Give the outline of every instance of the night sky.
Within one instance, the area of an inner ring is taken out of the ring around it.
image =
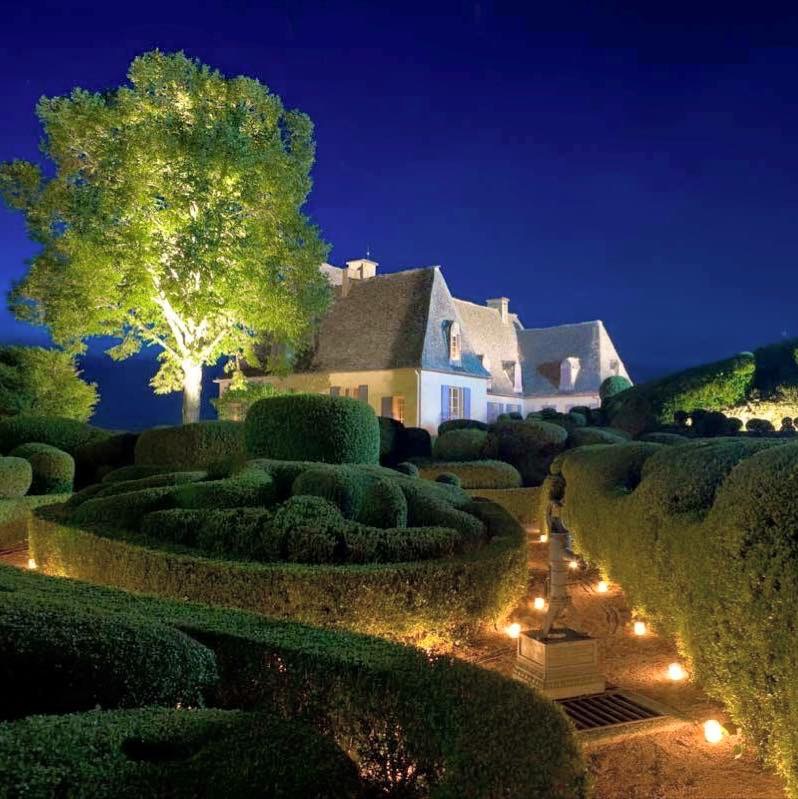
[[[285,2],[278,3],[115,3],[2,5],[0,12],[0,159],[37,158],[40,129],[33,111],[39,96],[66,94],[74,85],[99,90],[121,84],[131,58],[149,49],[182,50],[230,75],[245,74],[259,79],[291,106],[307,112],[316,124],[317,160],[308,211],[331,244],[333,264],[371,252],[383,272],[439,263],[454,295],[476,301],[505,294],[527,327],[603,318],[634,378],[638,380],[798,334],[795,305],[798,153],[798,20],[794,12],[770,12],[765,4],[691,6],[599,3]],[[146,383],[155,363],[113,365],[96,346],[84,366],[105,397],[95,421],[119,427],[178,421],[180,397],[152,398]],[[0,207],[0,288],[22,275],[34,248],[26,239],[22,217]],[[0,310],[0,340],[44,343],[47,334],[19,324]]]

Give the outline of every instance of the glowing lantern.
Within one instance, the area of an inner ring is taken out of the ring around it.
[[[714,744],[718,743],[724,738],[725,730],[717,720],[711,719],[705,722],[703,726],[705,740],[709,743]]]
[[[38,567],[36,562],[34,558],[30,557],[32,558],[29,558],[27,564],[27,568],[30,570],[36,570]]]
[[[543,610],[545,607],[545,600],[543,596],[534,597],[533,606],[535,610]]]
[[[548,540],[548,535],[544,533],[540,535],[539,540],[540,543],[546,543]]]
[[[577,560],[571,560],[569,563],[569,567],[571,570],[575,570],[579,568],[579,564]]]
[[[634,634],[637,636],[642,636],[646,635],[647,631],[647,624],[643,621],[635,621],[633,626]]]
[[[604,579],[598,582],[596,589],[598,593],[606,593],[608,590],[608,584]]]
[[[680,663],[676,662],[668,664],[667,673],[668,680],[677,681],[681,681],[688,675]]]
[[[508,636],[513,639],[517,639],[520,635],[521,631],[521,626],[518,622],[508,625],[505,629],[505,631]]]

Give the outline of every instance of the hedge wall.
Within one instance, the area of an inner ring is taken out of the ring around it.
[[[362,793],[355,764],[334,744],[307,725],[263,713],[247,713],[231,710],[184,710],[148,708],[140,710],[84,713],[76,715],[36,717],[0,726],[0,791],[3,796],[49,797],[64,796],[97,799],[133,799],[156,796],[177,799],[244,797],[315,797],[319,799],[353,799]]]
[[[232,456],[244,457],[244,428],[242,423],[231,421],[207,421],[170,427],[158,427],[147,430],[140,434],[135,445],[135,466],[146,466],[167,467],[172,470],[191,469],[204,469],[213,463]]]
[[[427,463],[419,465],[419,473],[421,477],[430,480],[435,480],[441,473],[449,473],[457,475],[460,479],[462,487],[466,489],[479,488],[512,488],[521,486],[521,476],[516,468],[509,464],[502,461],[490,460],[481,460],[469,462],[443,462]]]
[[[369,794],[396,798],[420,795],[438,799],[501,799],[524,796],[554,799],[582,799],[587,795],[584,765],[570,725],[560,709],[540,695],[500,675],[466,663],[373,638],[266,619],[252,614],[125,593],[69,580],[61,580],[0,566],[0,590],[43,601],[65,601],[101,612],[126,614],[178,628],[214,651],[221,676],[212,702],[218,708],[267,709],[289,719],[306,721],[353,755]],[[102,715],[95,713],[58,719],[37,718],[0,727],[0,785],[49,785],[50,765],[92,797],[116,766],[122,767],[116,747],[92,746],[92,741],[173,741],[172,732],[149,734],[134,712],[108,715],[121,720],[119,733],[97,724]],[[241,773],[251,774],[245,736],[238,746],[188,762],[202,772],[192,786],[199,794],[206,762],[219,770],[213,777],[236,779],[227,766],[241,764]],[[213,711],[174,714],[170,711],[147,711],[141,718],[156,718],[156,727],[182,723],[202,725]],[[169,774],[187,770],[187,761],[161,758],[161,767]],[[16,752],[27,768],[16,768]],[[179,740],[202,738],[175,733]],[[287,734],[272,735],[274,746]],[[92,757],[82,756],[85,741]],[[286,751],[286,764],[295,763]],[[150,795],[145,789],[134,795]]]
[[[245,422],[246,447],[251,456],[284,460],[300,460],[333,463],[378,463],[380,452],[380,430],[375,413],[367,404],[351,398],[311,394],[294,394],[260,400],[251,407]]]
[[[659,628],[675,637],[692,663],[693,672],[710,694],[723,701],[731,715],[761,754],[785,776],[790,796],[798,797],[798,640],[795,632],[798,598],[798,443],[733,438],[694,442],[675,447],[642,442],[610,447],[586,447],[566,453],[560,463],[565,482],[565,519],[579,551],[622,585],[631,602],[651,616]]]
[[[15,416],[0,420],[0,453],[7,453],[19,445],[34,442],[49,444],[72,455],[81,446],[108,438],[110,434],[103,430],[73,419],[59,417],[37,416]]]
[[[76,524],[87,524],[92,505],[92,533],[59,520],[64,513],[40,511],[30,526],[30,551],[43,571],[132,590],[252,610],[266,615],[402,639],[451,640],[504,617],[523,595],[526,579],[526,534],[509,514],[491,503],[475,502],[467,507],[475,516],[431,501],[426,490],[408,502],[416,516],[408,520],[413,526],[458,528],[481,537],[486,525],[491,542],[453,557],[401,563],[354,565],[309,565],[293,563],[263,563],[212,559],[149,539],[139,533],[116,531],[109,526],[130,511],[119,507],[98,513],[95,504],[108,502],[111,498],[89,500],[75,510]],[[156,493],[149,505],[156,511],[165,499]],[[170,489],[145,489],[152,493]]]
[[[532,526],[539,523],[540,487],[521,487],[517,488],[496,489],[488,488],[476,488],[469,491],[472,496],[484,498],[501,506],[516,518],[519,523],[526,526]]]

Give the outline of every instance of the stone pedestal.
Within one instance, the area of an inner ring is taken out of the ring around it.
[[[562,699],[603,692],[607,686],[600,672],[600,653],[598,640],[569,628],[559,630],[544,639],[539,631],[526,631],[519,636],[517,658],[513,674],[515,679],[532,685],[552,699]]]

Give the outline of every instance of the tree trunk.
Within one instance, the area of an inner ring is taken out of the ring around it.
[[[200,413],[200,405],[202,386],[202,366],[190,360],[183,361],[183,393],[182,420],[183,424],[193,423],[199,421]]]

